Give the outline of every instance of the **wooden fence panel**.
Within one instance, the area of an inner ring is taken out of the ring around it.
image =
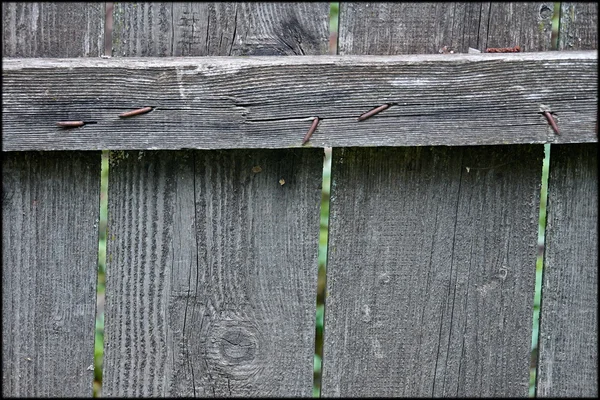
[[[541,397],[596,397],[598,393],[598,233],[598,162],[597,145],[581,145],[551,146],[544,270],[543,275],[537,384],[537,395]],[[598,33],[598,3],[561,3],[559,50],[597,49]]]
[[[598,240],[598,150],[596,145],[574,145],[552,146],[550,168],[545,258],[540,324],[539,373],[536,391],[540,397],[594,397],[598,395]]]
[[[83,397],[92,395],[98,243],[98,229],[100,186],[100,152],[55,153],[51,152],[3,152],[2,273],[2,396],[24,396]],[[3,3],[3,57],[80,57],[101,55],[103,50],[104,7],[103,3]],[[57,121],[66,116],[55,109]]]
[[[3,153],[2,244],[2,339],[3,396],[50,396],[54,397],[91,396],[92,390],[94,355],[94,328],[96,297],[100,163],[100,155],[82,152],[60,153],[11,153]]]
[[[104,395],[205,396],[306,396],[312,395],[316,282],[323,151],[319,149],[270,150],[171,152],[111,152],[107,257]],[[117,27],[113,40],[116,55],[172,56],[188,51],[190,55],[287,54],[292,50],[281,45],[292,35],[307,53],[327,53],[329,3],[241,5],[235,4],[143,4],[136,5],[156,27],[146,27],[154,42],[166,43],[167,49],[140,41],[127,50],[120,47],[128,33]],[[125,26],[133,7],[115,4],[115,26]],[[233,47],[205,37],[199,26],[211,32],[229,32],[225,41],[234,43]],[[149,16],[170,11],[166,20]],[[198,34],[209,48],[196,45]],[[160,35],[173,28],[170,38]],[[163,25],[172,18],[175,25]]]
[[[10,57],[97,57],[104,54],[104,4],[100,2],[80,2],[76,3],[66,2],[2,2],[3,25],[3,55]]]
[[[318,3],[264,3],[190,2],[174,3],[115,3],[114,18],[113,56],[212,56],[269,55],[309,55],[328,54],[328,38],[322,35],[329,30],[329,4],[324,2]]]
[[[534,287],[542,146],[498,146],[442,149],[411,148],[383,150],[333,149],[329,252],[322,395],[328,396],[393,396],[527,396]],[[519,46],[531,52],[550,49],[552,3],[527,4],[497,3],[490,5],[456,4],[340,3],[340,50],[342,54],[395,54],[399,52],[437,53],[446,45],[446,51],[467,52],[468,47],[478,48]]]
[[[322,150],[310,149],[281,151],[250,151],[246,150],[182,152],[111,152],[109,202],[105,371],[103,393],[108,396],[165,395],[169,396],[280,395],[307,395],[311,393],[319,209]]]
[[[339,40],[339,55],[352,54],[388,55],[403,54],[436,53],[444,51],[458,53],[467,53],[469,47],[483,51],[490,47],[507,47],[520,46],[523,51],[546,51],[551,49],[553,3],[547,2],[505,3],[501,2],[483,3],[472,2],[466,3],[442,2],[428,3],[396,3],[390,2],[378,3],[340,2]]]
[[[561,2],[560,30],[559,35],[559,50],[597,50],[598,38],[598,2],[581,3]]]
[[[332,167],[332,190],[324,354],[323,395],[424,396],[514,396],[527,395],[539,193],[542,147],[521,145],[486,148],[405,148],[369,150],[335,149]]]

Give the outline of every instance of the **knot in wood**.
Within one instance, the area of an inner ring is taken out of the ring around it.
[[[548,7],[548,6],[544,4],[540,6],[539,13],[541,19],[546,20],[550,19],[551,18],[553,14],[553,10]]]
[[[256,375],[261,371],[265,363],[265,342],[255,321],[235,317],[231,319],[228,318],[213,322],[210,329],[210,340],[208,348],[207,358],[211,368],[228,377],[235,380],[247,380]]]
[[[254,360],[257,347],[253,335],[249,332],[243,329],[232,329],[232,330],[225,332],[223,337],[221,339],[221,347],[220,352],[222,357],[234,364],[240,364],[246,362],[251,362]]]

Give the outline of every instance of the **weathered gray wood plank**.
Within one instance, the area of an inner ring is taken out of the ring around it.
[[[18,154],[9,152],[3,154],[2,276],[2,395],[11,397],[91,397],[93,380],[96,291],[98,251],[98,228],[100,184],[100,152],[81,153],[27,152]],[[2,8],[3,35],[2,46],[3,57],[74,57],[99,56],[103,52],[104,3],[3,3]],[[3,121],[8,111],[3,109]]]
[[[3,195],[2,200],[2,395],[12,397],[92,397],[94,353],[94,322],[96,298],[96,274],[98,243],[97,231],[99,203],[100,155],[95,152],[71,152],[67,153],[4,153],[2,163]]]
[[[598,46],[598,2],[561,2],[560,32],[559,37],[559,50],[597,50]]]
[[[327,54],[328,38],[329,2],[311,3],[294,3],[268,2],[264,3],[190,2],[174,2],[172,3],[115,3],[114,16],[113,56],[212,56],[265,55],[292,55]]]
[[[299,147],[315,116],[323,119],[308,146],[395,146],[597,142],[593,131],[597,112],[597,52],[563,52],[508,54],[415,55],[393,56],[331,56],[149,59],[5,60],[3,74],[3,144],[5,150],[56,149],[153,149],[276,148]],[[556,135],[540,112],[542,105],[548,106],[557,119],[561,135]],[[143,106],[156,107],[151,113],[128,119],[119,119],[120,113]],[[60,120],[96,121],[79,129],[65,130],[54,125]],[[383,103],[393,104],[389,109],[364,121],[357,121],[358,116]]]
[[[2,2],[3,25],[3,57],[98,57],[104,53],[104,2],[81,2],[77,3],[63,2]]]
[[[380,149],[333,149],[330,249],[326,309],[322,396],[527,396],[532,313],[542,146],[517,146]],[[480,48],[518,46],[527,51],[547,50],[550,46],[552,3],[534,5],[508,4],[440,4],[342,3],[340,7],[340,54],[438,53],[445,46],[445,52],[467,52],[468,47]],[[523,79],[516,73],[501,82],[483,78],[490,94],[507,89],[513,94],[500,106],[481,103],[480,88],[471,87],[469,91],[484,108],[469,115],[489,137],[497,134],[488,129],[503,118],[513,122],[513,137],[531,134],[536,124],[525,123],[509,108]],[[463,81],[437,90],[440,97],[467,84]],[[465,132],[465,124],[453,115],[445,120]],[[499,120],[479,119],[501,109]],[[527,107],[541,92],[537,91],[523,106]],[[396,130],[403,129],[403,123],[397,123]],[[440,59],[457,55],[445,54]]]
[[[597,397],[598,393],[598,237],[598,147],[593,145],[552,146],[550,165],[544,275],[540,321],[539,362],[537,389],[538,396],[549,397]]]
[[[334,149],[333,159],[328,271],[322,396],[527,396],[529,355],[534,286],[538,211],[542,148],[538,146],[509,146],[454,148]]]
[[[551,146],[546,236],[540,323],[538,370],[536,386],[537,397],[598,397],[597,321],[598,293],[598,201],[597,146],[581,145]],[[561,3],[561,13],[558,47],[563,50],[597,49],[597,35],[598,3]]]
[[[551,21],[554,6],[552,2],[494,2],[490,3],[468,2],[439,2],[435,3],[385,2],[378,3],[340,2],[339,54],[369,54],[376,55],[391,54],[439,53],[444,48],[455,53],[467,53],[469,47],[484,51],[489,47],[512,47],[519,45],[523,51],[546,51],[551,49]]]
[[[314,348],[314,329],[322,156],[319,149],[241,150],[184,152],[111,152],[110,168],[106,313],[106,344],[103,395],[110,396],[309,396],[312,392],[312,360]]]
[[[310,396],[312,389],[315,310],[322,150],[312,149],[208,152],[111,152],[109,212],[105,375],[103,393],[109,396],[131,395],[194,396]],[[115,22],[126,27],[128,19],[142,16],[138,31],[146,37],[133,40],[121,26],[114,31],[115,54],[121,56],[143,55],[151,57],[170,55],[289,54],[282,41],[299,40],[303,43],[289,42],[294,49],[318,55],[316,46],[327,42],[328,3],[294,4],[153,4],[115,5]],[[221,133],[220,119],[219,106],[213,106],[228,94],[224,87],[210,89],[208,109],[201,110],[186,86],[190,71],[183,69],[162,76],[155,84],[183,101],[180,106],[164,108],[161,136],[173,127],[187,135],[209,136]],[[121,122],[139,124],[133,128],[138,141],[146,142],[144,128],[139,122],[159,115],[159,107],[150,114]],[[131,127],[121,124],[114,126],[121,137],[131,137]],[[185,123],[190,117],[180,113],[181,107],[197,117],[191,125]],[[138,100],[152,100],[154,89]],[[110,120],[124,110],[112,109]],[[123,106],[137,107],[130,97]],[[235,102],[235,116],[244,105]],[[197,114],[208,110],[208,119]],[[204,78],[200,84],[207,89]]]

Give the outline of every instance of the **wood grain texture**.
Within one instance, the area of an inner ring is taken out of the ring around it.
[[[441,52],[444,47],[455,53],[467,53],[469,46],[484,52],[487,47],[512,47],[518,44],[523,51],[546,51],[551,49],[551,27],[554,2],[497,2],[487,3],[471,2],[467,3],[443,2],[432,3],[386,2],[377,3],[341,2],[339,18],[339,54],[344,55],[353,54],[388,55]]]
[[[598,325],[598,161],[597,146],[583,145],[551,146],[546,235],[540,318],[539,350],[536,392],[537,397],[598,397],[598,347],[597,343]],[[598,3],[562,3],[558,46],[562,50],[597,49]]]
[[[315,146],[396,146],[598,142],[593,130],[597,112],[597,51],[500,54],[413,55],[395,56],[344,56],[165,58],[50,60],[5,59],[3,74],[3,145],[5,150],[54,149],[153,149],[278,148],[299,147],[315,116],[322,120],[308,145]],[[562,134],[556,135],[540,111],[542,106],[547,105],[557,119]],[[54,126],[60,120],[79,120],[96,122],[77,129],[65,130]],[[123,112],[145,106],[156,107],[151,113],[124,120],[117,116]],[[387,110],[364,121],[357,121],[358,116],[384,103],[393,104]]]
[[[104,3],[82,2],[77,3],[65,2],[2,2],[3,25],[3,57],[98,57],[104,53]]]
[[[578,2],[574,3],[568,2],[561,2],[560,28],[559,37],[559,50],[597,50],[598,46],[598,2]]]
[[[103,393],[108,396],[310,396],[312,389],[316,287],[322,164],[323,151],[318,149],[178,152],[111,152],[107,278],[106,347]],[[327,26],[322,26],[324,3],[298,4],[263,4],[139,3],[135,6],[116,4],[114,18],[117,25],[113,37],[115,55],[128,57],[138,55],[152,57],[172,55],[289,54],[281,41],[300,40],[303,50],[314,54],[319,43],[327,44]],[[187,136],[198,136],[218,134],[221,128],[235,129],[235,124],[217,120],[222,115],[213,102],[225,99],[225,88],[211,88],[201,111],[185,82],[193,76],[184,68],[162,74],[151,91],[134,89],[148,106],[157,87],[184,101],[178,106],[161,108],[114,126],[120,137],[138,136],[138,141],[150,143],[141,122],[158,116],[163,119],[161,133],[173,129]],[[133,39],[124,27],[133,18],[141,23],[134,28],[140,37]],[[137,107],[129,97],[121,111]],[[238,116],[242,104],[232,103]],[[200,87],[207,89],[204,77]],[[208,119],[197,112],[208,112]],[[185,123],[194,115],[192,125]]]
[[[113,56],[212,56],[267,55],[294,55],[327,54],[328,40],[329,3],[324,2],[312,3],[281,3],[176,2],[172,3],[115,3],[114,18]]]
[[[533,303],[541,161],[541,146],[516,146],[452,148],[334,149],[332,167],[332,185],[323,374],[322,396],[353,396],[466,397],[527,396],[532,307]]]
[[[598,147],[593,145],[552,146],[550,161],[545,252],[545,260],[540,321],[539,361],[537,395],[544,397],[597,397],[598,391],[598,196]]]
[[[3,195],[2,200],[2,395],[12,397],[92,397],[94,353],[94,323],[96,299],[96,270],[97,264],[100,157],[98,153],[71,152],[67,153],[4,153],[2,163]]]
[[[91,397],[93,380],[96,291],[98,252],[98,229],[100,185],[100,152],[36,152],[12,153],[3,153],[2,256],[2,395],[9,397]],[[2,2],[3,26],[2,53],[4,57],[81,57],[102,55],[104,16],[104,3],[6,3]],[[3,109],[3,120],[8,110]]]
[[[517,146],[379,149],[333,149],[329,262],[327,275],[329,295],[326,301],[322,396],[528,396],[529,364],[542,146]],[[446,51],[467,52],[467,48],[505,47],[517,45],[529,52],[550,49],[552,3],[530,5],[512,4],[441,4],[341,3],[340,8],[340,55],[416,53],[437,53],[446,45]],[[488,105],[470,117],[494,118],[494,113],[502,109],[498,117],[515,122],[514,137],[531,133],[535,124],[521,124],[514,111],[503,108],[512,103],[523,79],[512,73],[498,85],[484,78],[492,94],[507,88],[512,94],[502,107]],[[438,97],[469,85],[463,81],[438,90]],[[497,135],[486,128],[499,120],[477,120],[480,131],[487,130],[486,138]],[[480,89],[471,87],[469,93],[479,98]],[[353,8],[358,12],[354,18],[347,16]],[[444,53],[439,59],[458,56]],[[386,20],[385,13],[394,13],[394,17]],[[465,132],[462,120],[457,128]],[[453,114],[448,123],[456,121]]]
[[[103,395],[110,396],[311,396],[312,378],[320,195],[323,152],[315,148],[290,150],[245,150],[178,152],[111,152],[107,257],[105,361]]]

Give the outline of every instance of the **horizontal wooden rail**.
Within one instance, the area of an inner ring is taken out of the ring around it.
[[[403,146],[597,142],[597,51],[498,54],[457,54],[378,56],[206,57],[152,58],[3,59],[3,151],[42,150],[276,148],[300,147],[316,116],[321,120],[305,146]],[[150,112],[122,119],[121,114],[143,107],[153,107]],[[390,107],[359,122],[358,117],[386,103]],[[84,121],[84,126],[71,128],[58,127],[57,122]],[[552,128],[548,116],[555,121],[559,134]]]

